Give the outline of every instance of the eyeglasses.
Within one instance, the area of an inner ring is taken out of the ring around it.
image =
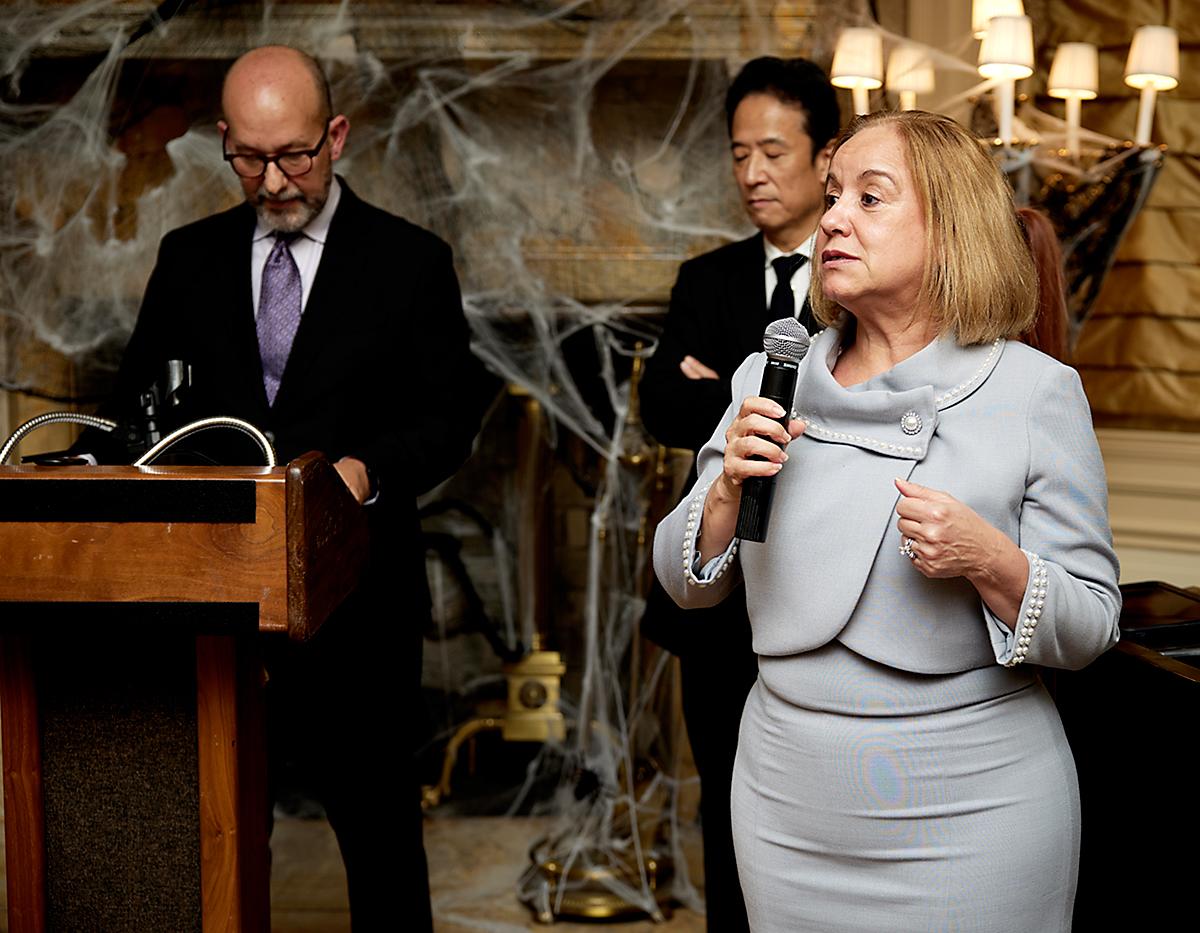
[[[268,155],[232,153],[225,151],[228,129],[224,132],[222,141],[223,157],[232,167],[238,176],[249,179],[262,177],[270,164],[274,164],[285,175],[291,178],[306,175],[312,168],[314,159],[322,149],[328,137],[331,120],[327,120],[322,134],[316,146],[309,150],[297,150]]]

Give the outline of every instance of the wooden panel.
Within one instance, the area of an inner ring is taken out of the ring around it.
[[[237,677],[238,798],[239,804],[239,862],[241,882],[241,914],[243,931],[270,931],[270,857],[268,816],[272,803],[268,790],[265,713],[265,688],[266,674],[259,649],[263,642],[254,637],[241,639],[238,644]]]
[[[166,523],[0,523],[0,551],[5,557],[5,572],[0,578],[0,600],[63,602],[99,601],[248,602],[260,605],[260,629],[287,631],[286,543],[283,471],[180,468],[54,468],[0,467],[0,482],[34,482],[43,477],[101,482],[108,478],[177,479],[252,478],[256,480],[256,516],[254,525]]]
[[[232,636],[198,636],[196,653],[200,799],[201,871],[204,933],[269,930],[269,883],[268,808],[264,723],[263,668],[252,639],[239,640]]]
[[[0,714],[2,718],[8,925],[10,933],[42,933],[45,926],[45,863],[40,742],[35,690],[27,635],[0,635]]]
[[[287,470],[287,537],[288,547],[289,635],[293,640],[304,641],[311,638],[329,615],[355,587],[367,561],[369,546],[366,511],[357,502],[333,467],[319,453],[311,452],[292,461]]]
[[[231,933],[242,929],[239,905],[242,895],[239,866],[238,751],[236,687],[236,643],[232,636],[198,636],[196,643],[197,691],[197,725],[199,744],[201,879],[204,933]]]

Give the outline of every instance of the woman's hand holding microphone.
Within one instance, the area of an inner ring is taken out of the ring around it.
[[[787,414],[777,403],[762,397],[752,396],[744,399],[737,416],[727,431],[723,472],[710,488],[705,502],[699,548],[702,563],[722,553],[728,546],[736,530],[742,483],[752,476],[768,477],[778,473],[787,458],[786,447],[789,442],[803,433],[806,424],[796,419],[789,420],[786,430],[778,421]]]

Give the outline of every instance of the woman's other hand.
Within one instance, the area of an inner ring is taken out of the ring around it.
[[[901,494],[897,507],[899,532],[909,543],[914,568],[930,579],[965,577],[971,582],[995,614],[1011,627],[1015,624],[1028,579],[1028,562],[1024,554],[1012,540],[966,505],[948,493],[897,478],[894,483]]]
[[[901,534],[912,542],[914,564],[921,573],[930,578],[947,578],[973,575],[993,561],[1001,539],[1008,540],[1006,536],[971,509],[948,493],[897,478],[895,484],[901,495],[896,510],[899,516],[897,526]]]

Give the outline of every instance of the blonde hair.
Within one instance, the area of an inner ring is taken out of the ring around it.
[[[926,236],[925,270],[919,301],[930,309],[940,332],[953,332],[961,346],[1017,335],[1031,327],[1038,309],[1038,282],[1036,269],[1019,227],[1008,182],[977,140],[949,117],[921,111],[884,111],[856,117],[836,140],[833,153],[864,129],[893,126],[904,143],[910,170],[924,209]],[[820,263],[816,262],[810,286],[810,302],[816,318],[825,324],[835,323],[845,309],[823,294]]]

